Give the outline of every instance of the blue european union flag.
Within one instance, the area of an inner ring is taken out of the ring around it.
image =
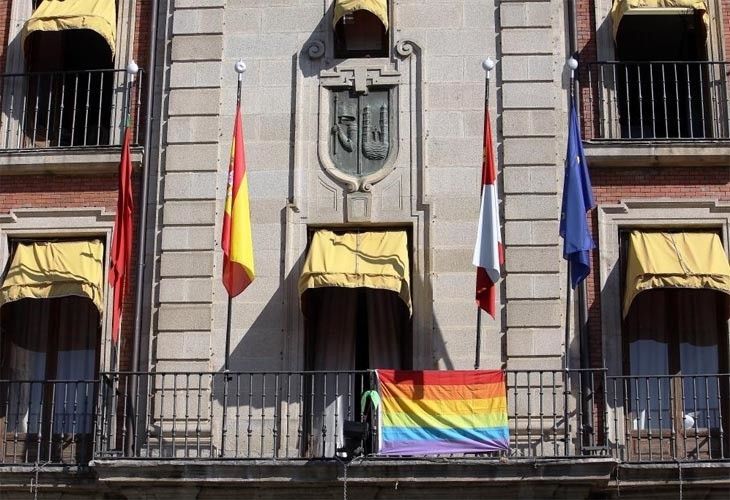
[[[568,262],[571,280],[573,289],[586,278],[590,271],[590,252],[595,246],[587,224],[586,213],[595,206],[593,198],[591,184],[583,149],[576,109],[575,102],[571,101],[567,150],[565,164],[565,173],[559,235],[564,238],[563,256]]]

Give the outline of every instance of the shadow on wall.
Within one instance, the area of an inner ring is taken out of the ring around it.
[[[331,23],[333,7],[332,3],[314,30],[304,42],[298,56],[299,69],[304,77],[313,77],[318,76],[320,71],[333,68],[335,64],[332,59],[326,57],[327,44],[333,39],[332,34],[333,28]]]

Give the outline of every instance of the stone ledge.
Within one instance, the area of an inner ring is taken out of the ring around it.
[[[396,459],[374,458],[352,462],[347,469],[347,487],[357,498],[460,498],[483,498],[484,488],[500,487],[501,498],[520,497],[529,492],[531,498],[609,498],[628,497],[675,498],[680,489],[693,498],[723,498],[730,483],[730,462],[707,462],[620,464],[610,457],[568,458],[559,459],[517,459],[505,460],[473,458],[469,459]],[[70,495],[76,498],[99,498],[100,493],[113,492],[121,498],[169,499],[174,497],[183,500],[197,498],[201,492],[205,498],[237,499],[248,494],[261,498],[299,498],[304,490],[317,497],[336,497],[343,489],[343,464],[335,461],[315,460],[121,460],[96,460],[87,467],[41,466],[39,472],[39,492]],[[35,476],[35,467],[29,466],[0,466],[0,498],[9,491],[11,499],[26,493],[30,479]]]
[[[496,459],[383,459],[377,458],[351,462],[347,471],[348,483],[388,482],[441,484],[472,482],[510,484],[524,481],[545,482],[565,481],[570,483],[607,484],[616,465],[615,459],[602,457],[581,459],[523,459],[504,461]],[[163,484],[167,482],[176,484],[214,481],[217,485],[246,483],[273,484],[283,482],[314,483],[337,483],[341,481],[343,464],[336,461],[314,460],[252,460],[169,461],[99,460],[90,464],[96,472],[100,482],[109,484],[114,483]]]
[[[45,149],[21,150],[0,150],[0,175],[19,175],[42,174],[65,175],[116,173],[118,169],[121,153],[121,146],[106,146],[100,147],[49,148]],[[134,169],[140,169],[144,153],[142,146],[133,146],[131,150],[131,158]]]
[[[727,166],[730,162],[730,140],[702,140],[690,141],[670,140],[665,142],[653,141],[632,141],[594,140],[584,142],[584,148],[587,159],[591,167],[610,167],[677,166],[683,167],[692,166]]]

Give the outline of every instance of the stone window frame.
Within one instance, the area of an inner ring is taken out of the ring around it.
[[[623,374],[622,315],[622,299],[620,287],[620,230],[629,228],[642,229],[675,229],[680,228],[697,229],[704,228],[719,232],[721,236],[726,253],[730,250],[730,203],[711,199],[682,199],[625,199],[616,204],[606,204],[597,206],[599,259],[601,338],[604,362],[609,376]],[[609,445],[622,450],[627,445],[624,441],[625,431],[623,427],[625,420],[623,407],[612,408],[607,401],[607,422],[617,422],[617,426],[608,425],[608,433]]]
[[[111,367],[112,344],[111,339],[111,313],[112,301],[110,297],[111,289],[108,284],[107,273],[109,267],[110,251],[115,214],[103,208],[21,208],[11,210],[7,213],[0,213],[0,273],[4,270],[9,256],[9,241],[18,238],[35,238],[40,239],[81,237],[82,238],[104,238],[104,279],[103,283],[104,305],[104,315],[102,319],[101,331],[99,372]],[[118,348],[117,357],[122,353]]]
[[[684,200],[668,199],[626,199],[617,204],[599,206],[597,210],[598,219],[601,326],[602,345],[604,358],[609,375],[622,375],[621,309],[622,301],[620,286],[619,266],[620,248],[620,230],[629,228],[642,229],[670,229],[686,228],[691,229],[706,228],[720,232],[726,254],[730,248],[730,203],[713,200],[691,199]]]

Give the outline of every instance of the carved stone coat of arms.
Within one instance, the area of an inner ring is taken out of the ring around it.
[[[326,170],[335,178],[345,183],[350,191],[369,191],[372,185],[387,176],[397,153],[397,114],[396,85],[388,84],[397,82],[397,73],[384,75],[381,79],[382,69],[374,75],[372,70],[358,68],[350,71],[334,72],[322,76],[326,102],[325,114],[320,120],[320,157]]]

